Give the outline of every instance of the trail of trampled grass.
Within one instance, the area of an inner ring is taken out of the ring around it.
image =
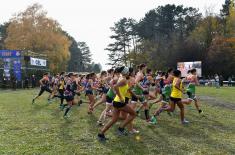
[[[234,111],[226,108],[217,107],[213,107],[208,104],[203,104],[203,108],[205,112],[204,116],[199,116],[193,107],[186,108],[186,117],[191,123],[186,126],[182,126],[179,122],[178,115],[171,117],[164,113],[160,116],[158,126],[149,125],[139,118],[135,119],[136,126],[141,132],[138,136],[118,137],[116,134],[117,124],[106,134],[110,139],[105,145],[97,141],[96,136],[99,130],[96,124],[97,119],[101,110],[105,107],[101,106],[93,115],[87,115],[87,106],[85,103],[80,107],[75,106],[72,111],[71,117],[66,120],[62,117],[63,113],[60,111],[56,102],[50,105],[47,104],[46,99],[47,95],[45,95],[34,105],[31,104],[31,99],[36,90],[27,90],[25,91],[18,91],[14,92],[0,93],[0,154],[118,154],[134,154],[138,155],[147,154],[211,154],[235,154],[235,123],[234,119],[235,115]],[[199,88],[203,91],[211,93],[211,90],[206,88]]]
[[[216,89],[218,88],[212,87],[198,87],[197,89],[197,93],[200,95],[205,96],[214,97],[214,98],[222,100],[222,101],[231,103],[235,104],[235,87],[223,87]]]

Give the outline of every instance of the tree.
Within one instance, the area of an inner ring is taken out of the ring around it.
[[[229,8],[231,4],[232,2],[233,4],[233,0],[225,0],[225,2],[222,6],[222,9],[220,11],[220,15],[224,18],[230,14],[229,12]]]
[[[225,18],[226,22],[226,26],[225,24],[226,30],[224,36],[219,36],[215,38],[214,39],[213,43],[210,48],[210,54],[209,52],[210,59],[209,59],[213,65],[219,73],[224,75],[228,77],[229,76],[232,74],[235,74],[235,67],[234,69],[235,63],[235,8],[234,1],[230,1],[228,11],[229,12]],[[224,67],[224,64],[226,64],[226,67]]]
[[[110,37],[113,41],[114,39],[114,42],[109,44],[107,48],[104,50],[108,50],[110,53],[108,54],[110,62],[109,65],[113,66],[118,65],[127,65],[128,61],[128,55],[130,51],[131,43],[131,39],[134,47],[135,46],[136,47],[135,39],[136,34],[133,29],[134,29],[135,24],[135,20],[131,19],[132,18],[126,19],[128,18],[123,18],[114,24],[114,27],[109,28],[115,33],[111,36]]]
[[[92,60],[92,56],[89,48],[85,42],[79,42],[77,43],[78,45],[79,50],[80,48],[81,54],[81,64],[83,67],[83,71],[87,71],[85,70],[88,69],[89,65],[90,65]]]
[[[4,49],[4,40],[6,39],[7,35],[7,28],[9,25],[9,23],[5,23],[1,25],[0,26],[0,49]]]
[[[220,74],[226,77],[228,77],[234,74],[235,74],[235,67],[234,69],[235,63],[235,42],[232,43],[222,36],[216,36],[213,40],[208,53],[208,58],[207,60],[209,65],[207,66],[209,74]]]
[[[5,40],[5,45],[7,49],[12,49],[29,50],[38,53],[46,54],[48,58],[50,66],[49,66],[52,71],[57,72],[61,70],[65,70],[67,62],[70,56],[69,50],[70,42],[67,36],[63,34],[63,32],[58,22],[52,19],[47,17],[47,13],[43,10],[41,5],[37,4],[32,4],[34,5],[28,7],[25,11],[21,12],[13,17],[10,21],[10,23],[7,29],[7,37]]]
[[[188,37],[194,29],[201,19],[201,15],[197,9],[191,7],[187,8],[181,6],[169,5],[161,6],[157,8],[149,11],[145,16],[138,24],[137,32],[141,40],[140,46],[139,50],[140,56],[146,52],[148,56],[148,60],[147,62],[151,64],[151,66],[168,68],[169,67],[175,67],[177,62],[185,58],[182,56],[182,52],[185,48],[186,41]]]
[[[227,35],[229,37],[235,37],[235,5],[233,1],[230,1],[229,9],[229,13],[227,17],[226,15],[226,30],[225,35]]]
[[[68,64],[67,71],[72,72],[72,71],[79,72],[83,71],[82,62],[82,54],[81,50],[78,46],[78,43],[77,42],[73,37],[66,33],[66,34],[71,42],[72,42],[69,48],[70,54],[71,56],[68,62]]]

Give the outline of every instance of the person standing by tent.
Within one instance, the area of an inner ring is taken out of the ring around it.
[[[219,74],[215,74],[215,84],[216,88],[220,88],[219,83],[220,79],[218,75]]]

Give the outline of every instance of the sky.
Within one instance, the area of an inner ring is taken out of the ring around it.
[[[8,21],[12,16],[14,14],[24,10],[30,5],[37,3],[43,5],[44,10],[48,11],[48,16],[56,20],[61,24],[62,28],[66,31],[78,41],[85,41],[90,48],[92,55],[93,61],[102,65],[103,69],[108,69],[108,66],[105,65],[108,61],[107,51],[104,50],[111,41],[108,37],[113,33],[109,30],[114,24],[116,22],[121,18],[125,17],[129,18],[133,18],[137,20],[137,21],[144,17],[145,13],[152,9],[156,8],[161,5],[170,4],[189,6],[193,7],[198,8],[201,13],[205,14],[205,10],[208,9],[215,13],[219,13],[220,10],[225,0],[0,0],[0,24]]]

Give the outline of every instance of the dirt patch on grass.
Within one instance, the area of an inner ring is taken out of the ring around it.
[[[218,106],[224,108],[235,110],[235,104],[230,102],[223,101],[213,97],[207,96],[199,96],[200,100],[209,105],[216,106]]]

